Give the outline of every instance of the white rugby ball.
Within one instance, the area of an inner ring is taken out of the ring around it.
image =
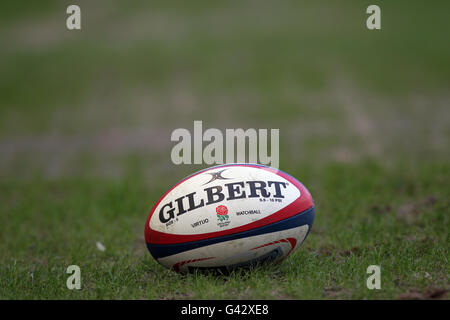
[[[220,166],[212,167],[195,173],[178,182],[159,199],[150,212],[145,225],[145,238],[149,252],[162,265],[181,273],[190,272],[196,269],[213,269],[227,271],[240,267],[247,267],[269,262],[280,261],[285,258],[300,246],[311,229],[315,214],[313,200],[307,189],[293,177],[277,169],[255,164],[228,164]]]

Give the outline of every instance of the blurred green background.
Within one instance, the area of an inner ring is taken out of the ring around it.
[[[3,1],[0,5],[0,175],[2,275],[9,275],[7,267],[16,259],[25,261],[23,272],[47,259],[45,266],[63,265],[74,259],[72,236],[78,239],[77,245],[91,247],[97,238],[116,239],[117,255],[129,251],[129,241],[139,248],[135,256],[151,263],[141,240],[146,213],[162,193],[180,178],[206,166],[175,166],[170,159],[170,133],[177,128],[193,129],[193,120],[203,120],[203,128],[280,128],[280,169],[293,174],[309,187],[319,205],[316,240],[311,240],[310,251],[318,250],[326,244],[351,246],[351,242],[321,235],[339,228],[342,219],[356,219],[355,225],[386,205],[393,206],[394,224],[402,220],[401,207],[419,197],[418,210],[423,213],[423,205],[430,196],[439,205],[431,219],[431,235],[439,243],[441,264],[448,256],[448,219],[450,120],[450,61],[449,22],[450,2],[445,1],[150,1]],[[66,30],[66,8],[70,3],[81,6],[82,30]],[[381,6],[381,30],[366,29],[366,9],[371,3]],[[45,292],[10,290],[14,293],[2,297],[48,297]],[[417,229],[399,228],[404,236],[419,233],[425,222],[420,220]],[[444,272],[434,285],[448,284],[448,274]],[[356,242],[371,242],[362,228]],[[384,297],[394,297],[407,289],[398,287]],[[114,217],[116,226],[104,227]],[[92,218],[85,226],[79,219]],[[305,297],[294,289],[293,297]],[[155,292],[145,297],[161,297]],[[365,297],[363,292],[349,297]],[[29,247],[29,240],[39,249]],[[105,297],[103,292],[92,297]]]
[[[2,3],[0,10],[0,149],[2,153],[0,168],[2,174],[24,175],[34,168],[53,175],[77,174],[85,172],[84,162],[89,158],[100,166],[95,172],[108,175],[121,172],[120,160],[132,154],[144,155],[146,160],[173,171],[169,158],[171,146],[170,132],[179,127],[192,129],[194,120],[203,120],[203,128],[280,128],[281,167],[304,161],[311,162],[335,161],[354,162],[368,155],[384,162],[399,158],[409,160],[439,158],[447,160],[449,155],[449,85],[450,51],[447,2],[395,1],[382,4],[382,30],[370,31],[365,26],[369,1],[316,2],[312,1],[228,1],[224,2],[194,1],[188,5],[183,2],[152,1],[145,5],[140,1],[79,1],[82,12],[82,31],[68,31],[65,26],[67,1],[43,1],[32,3],[18,1]],[[150,172],[157,175],[161,168]]]

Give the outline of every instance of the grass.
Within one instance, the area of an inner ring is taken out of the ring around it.
[[[382,31],[368,31],[365,27],[367,1],[326,2],[300,1],[267,2],[253,1],[195,1],[187,7],[184,1],[125,1],[78,1],[82,9],[82,32],[65,30],[65,2],[46,1],[39,4],[0,3],[0,299],[218,299],[223,298],[336,299],[448,298],[449,282],[450,117],[448,103],[450,48],[447,38],[449,2],[439,0],[428,6],[420,1],[397,1],[382,4]],[[175,182],[204,166],[174,166],[170,161],[170,132],[180,127],[192,130],[194,120],[202,120],[205,128],[280,128],[280,169],[298,178],[308,187],[316,200],[317,214],[312,231],[301,248],[281,264],[223,276],[204,274],[179,275],[160,266],[148,253],[142,236],[146,215],[157,199]],[[82,289],[74,292],[66,288],[66,268],[73,263],[81,267]],[[382,290],[368,290],[365,285],[368,265],[381,265]],[[104,253],[96,248],[97,240],[106,246]]]
[[[444,176],[450,169],[449,164],[385,168],[373,163],[368,162],[361,165],[334,165],[311,168],[302,180],[316,197],[317,214],[312,231],[302,247],[279,266],[268,266],[224,276],[204,274],[179,275],[160,266],[147,252],[143,238],[143,227],[147,213],[151,205],[163,191],[163,182],[152,188],[138,175],[131,174],[118,181],[81,178],[50,180],[39,177],[27,182],[1,181],[2,202],[0,224],[7,227],[1,233],[0,297],[8,299],[26,298],[69,299],[173,299],[212,299],[245,298],[277,299],[368,298],[382,299],[398,297],[415,289],[420,291],[444,289],[449,285],[448,257],[449,193]],[[382,266],[382,290],[371,291],[366,288],[366,268],[373,264]],[[66,268],[72,264],[80,265],[82,275],[82,289],[74,292],[66,288]],[[98,240],[106,246],[106,252],[98,251],[95,244]],[[293,174],[302,177],[301,170]]]

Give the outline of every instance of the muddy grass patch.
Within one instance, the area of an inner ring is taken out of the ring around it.
[[[446,299],[448,296],[448,289],[431,287],[432,288],[426,288],[425,290],[413,289],[408,290],[408,291],[397,296],[397,299],[404,300],[427,300],[442,299]]]

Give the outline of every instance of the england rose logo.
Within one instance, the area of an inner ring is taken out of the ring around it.
[[[221,205],[216,208],[216,213],[219,215],[224,216],[222,215],[227,215],[228,213],[228,208],[226,206],[222,205]]]
[[[216,208],[216,210],[217,216],[219,221],[225,221],[229,219],[228,214],[228,208],[226,206],[222,205],[221,205]]]

